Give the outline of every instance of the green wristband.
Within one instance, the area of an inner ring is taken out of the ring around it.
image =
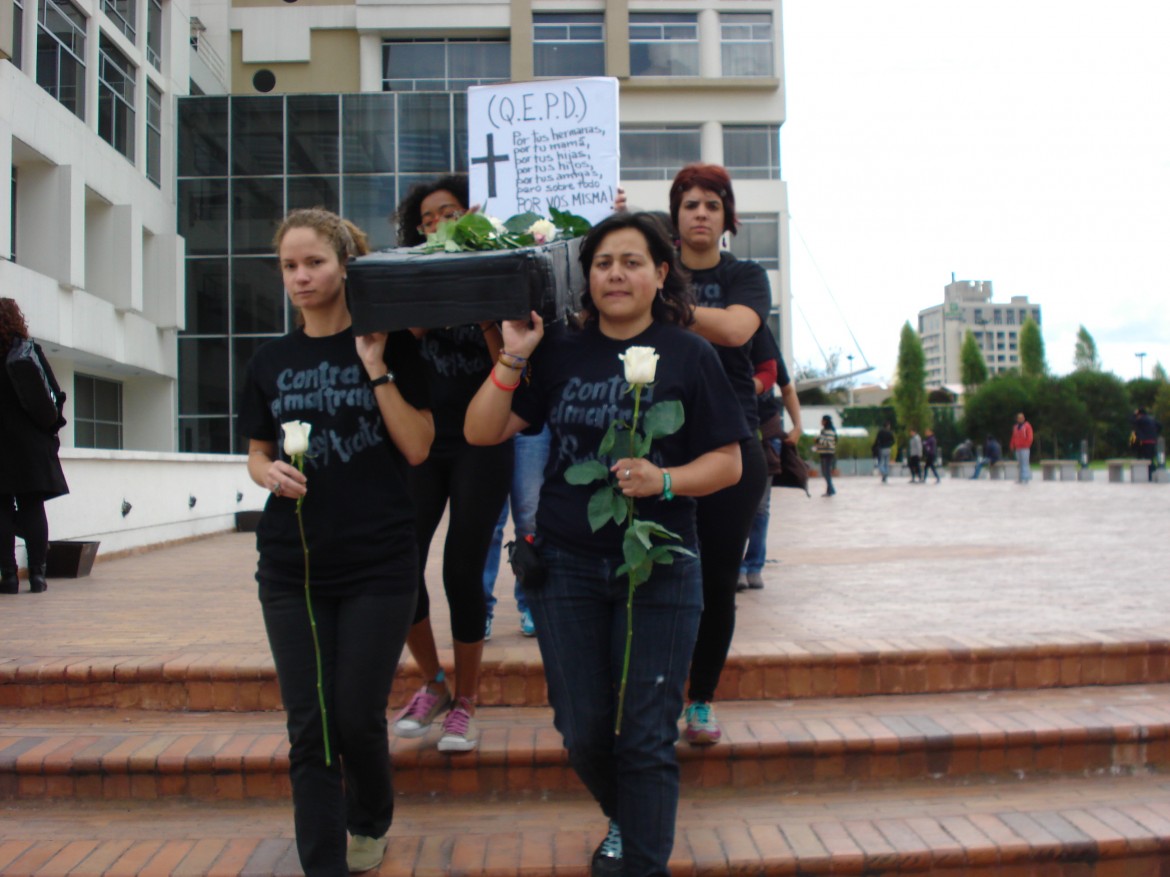
[[[671,476],[668,470],[664,469],[662,470],[663,480],[663,489],[661,498],[668,501],[673,499],[675,495],[672,491],[672,483]]]

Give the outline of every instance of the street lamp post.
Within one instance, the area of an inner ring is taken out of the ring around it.
[[[854,357],[851,353],[846,357],[849,363],[849,370],[848,399],[848,404],[851,408],[854,403],[853,393],[852,364]]]
[[[1144,352],[1139,352],[1134,354],[1139,360],[1139,377],[1144,379],[1144,359],[1147,354]]]

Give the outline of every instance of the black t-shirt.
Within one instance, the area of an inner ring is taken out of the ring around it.
[[[791,380],[778,346],[768,324],[764,321],[751,340],[751,358],[754,374],[760,364],[775,359],[777,371],[775,387],[782,388],[788,385]],[[775,394],[773,387],[757,396],[757,406],[759,421],[762,424],[781,411],[781,398]]]
[[[282,422],[300,420],[311,424],[310,447],[304,465],[309,488],[301,509],[310,550],[310,568],[312,585],[340,588],[349,580],[382,578],[380,569],[414,545],[415,510],[407,490],[407,462],[389,436],[350,329],[328,337],[310,337],[301,328],[261,346],[250,361],[240,400],[239,432],[252,439],[275,442],[280,456],[284,459]],[[269,497],[256,534],[260,560],[258,577],[277,584],[304,585],[304,560],[293,498]],[[430,408],[425,369],[410,332],[395,332],[387,340],[385,359],[405,400],[418,409]],[[398,578],[386,591],[409,590],[417,581]]]
[[[767,318],[771,305],[770,287],[765,272],[757,263],[747,260],[741,261],[725,251],[720,254],[720,263],[713,268],[691,271],[693,285],[699,307],[726,308],[732,305],[743,305],[755,312],[763,325]],[[758,426],[757,402],[753,382],[754,370],[751,358],[751,341],[740,347],[729,347],[714,345],[750,428],[754,431]]]
[[[564,480],[565,469],[576,463],[599,458],[607,467],[628,454],[628,434],[620,434],[611,457],[600,458],[597,450],[613,419],[632,420],[634,399],[624,381],[624,366],[617,356],[631,346],[652,346],[659,355],[655,382],[642,392],[640,412],[663,400],[681,400],[686,415],[682,428],[672,435],[654,440],[648,458],[660,467],[681,466],[712,450],[747,438],[750,434],[712,346],[701,337],[676,326],[655,322],[641,334],[625,341],[605,337],[594,324],[580,330],[557,324],[550,326],[532,358],[531,382],[521,384],[513,399],[513,412],[535,427],[547,422],[553,434],[537,514],[537,533],[566,549],[585,554],[620,555],[624,528],[610,522],[594,534],[588,523],[587,504],[602,482],[577,487]],[[637,516],[657,522],[682,536],[682,545],[695,548],[695,498],[678,496],[667,502],[656,497],[636,500]]]
[[[488,346],[478,325],[473,325],[429,330],[419,343],[420,352],[427,365],[436,434],[433,452],[464,445],[463,425],[468,405],[486,379],[493,365]]]

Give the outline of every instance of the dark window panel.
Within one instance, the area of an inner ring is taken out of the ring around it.
[[[295,209],[322,206],[334,212],[340,212],[339,178],[335,176],[329,177],[292,177],[288,178],[287,210],[291,211]]]
[[[339,140],[339,95],[304,95],[287,97],[287,173],[291,175],[304,174],[323,174],[338,173],[340,169]]]
[[[185,98],[178,101],[178,176],[222,176],[228,174],[228,99],[224,97],[202,97],[197,99]]]
[[[231,453],[231,421],[226,417],[216,417],[212,418],[179,418],[180,448],[181,452],[202,453]]]
[[[179,411],[181,415],[216,414],[229,414],[228,338],[205,339],[179,338]]]
[[[276,175],[284,173],[283,96],[236,96],[231,101],[232,151],[232,174],[237,175]]]
[[[277,259],[273,258],[239,258],[232,261],[233,333],[283,333],[285,329],[284,302],[286,298]]]
[[[284,214],[283,180],[279,178],[249,179],[232,179],[232,247],[234,255],[271,254],[273,237],[280,221]]]
[[[186,259],[186,321],[185,334],[224,334],[228,333],[229,291],[228,262],[226,258],[204,259],[190,259]]]
[[[178,181],[178,233],[185,238],[187,256],[220,255],[228,253],[228,181],[224,179],[196,179]]]
[[[232,340],[233,371],[232,396],[236,406],[246,380],[248,364],[255,352],[260,346],[269,341],[272,337],[237,337]],[[223,386],[227,387],[226,376]]]
[[[345,176],[343,180],[343,193],[346,216],[366,232],[372,250],[394,246],[396,233],[390,218],[396,208],[395,179],[391,176]]]
[[[428,93],[399,94],[399,111],[398,166],[402,173],[442,173],[451,170],[451,104],[449,95]]]
[[[394,95],[388,93],[343,95],[343,169],[346,174],[365,173],[386,173],[394,171]]]

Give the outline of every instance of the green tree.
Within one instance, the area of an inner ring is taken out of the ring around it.
[[[1073,362],[1074,370],[1101,371],[1101,362],[1095,341],[1084,325],[1080,325],[1077,334]]]
[[[1126,383],[1126,388],[1130,409],[1145,408],[1149,410],[1153,408],[1161,383],[1151,378],[1140,378],[1131,380]]]
[[[1019,335],[1019,349],[1021,368],[1021,374],[1026,377],[1039,378],[1047,372],[1046,358],[1043,338],[1038,324],[1030,316],[1022,326]]]
[[[988,380],[988,369],[982,352],[974,336],[973,330],[968,329],[965,333],[960,352],[960,379],[966,394],[969,395]]]
[[[1156,420],[1166,426],[1170,426],[1170,382],[1166,382],[1161,384],[1160,388],[1156,397],[1151,413]]]
[[[1096,459],[1121,456],[1127,453],[1132,411],[1124,382],[1114,374],[1106,372],[1074,371],[1064,378],[1072,386],[1077,397],[1090,414],[1090,428],[1089,435],[1091,456]]]
[[[1164,384],[1170,382],[1170,378],[1160,361],[1156,361],[1151,374],[1152,379]]]
[[[1035,385],[1032,394],[1032,409],[1029,414],[1035,433],[1035,458],[1072,459],[1079,456],[1081,440],[1088,437],[1092,428],[1092,419],[1088,408],[1078,396],[1075,385],[1066,378],[1045,377]]]
[[[1013,371],[999,374],[992,377],[970,397],[964,403],[963,433],[979,445],[987,435],[994,435],[1006,450],[1010,441],[1012,427],[1018,412],[1030,413],[1033,406],[1033,386],[1034,382]]]
[[[893,395],[895,411],[900,428],[905,429],[913,428],[921,432],[931,425],[932,420],[925,387],[925,357],[920,338],[907,321],[901,332],[897,364],[897,381]]]

